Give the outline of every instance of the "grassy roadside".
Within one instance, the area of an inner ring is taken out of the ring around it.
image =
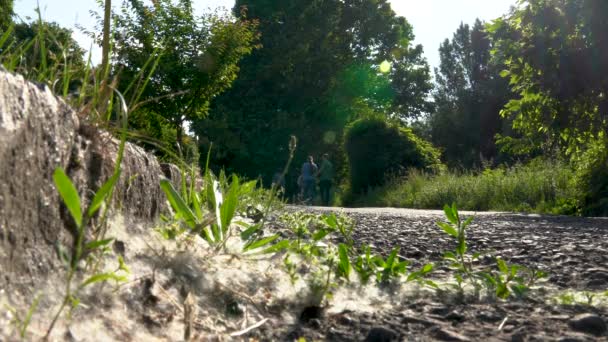
[[[563,162],[538,159],[526,164],[520,164],[507,168],[486,169],[480,172],[448,172],[438,175],[430,175],[416,171],[410,172],[407,179],[393,179],[384,186],[372,189],[365,194],[355,198],[352,206],[381,206],[426,209],[441,209],[445,203],[458,203],[462,210],[478,210],[519,211],[558,214],[576,214],[576,206],[577,190],[574,184],[574,170]]]

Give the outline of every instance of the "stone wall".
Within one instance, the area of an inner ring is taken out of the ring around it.
[[[74,225],[54,186],[52,175],[56,167],[62,167],[75,184],[80,194],[84,209],[95,192],[109,177],[113,172],[119,144],[111,135],[86,122],[62,100],[53,95],[48,87],[25,81],[22,76],[10,74],[0,67],[0,286],[17,282],[28,283],[51,272],[59,266],[53,247],[58,242],[71,246]],[[154,221],[165,207],[166,201],[158,183],[163,174],[157,159],[138,146],[127,144],[123,161],[121,177],[115,191],[113,205],[114,212],[120,211],[130,219],[142,221]]]

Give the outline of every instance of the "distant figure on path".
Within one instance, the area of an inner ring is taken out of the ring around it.
[[[281,196],[285,193],[285,180],[282,173],[282,170],[277,170],[273,176],[272,182],[272,186],[274,186],[278,194]]]
[[[304,201],[306,202],[310,201],[311,205],[314,199],[315,195],[315,177],[318,171],[318,168],[314,161],[313,157],[310,154],[307,161],[302,165],[302,169],[301,174],[303,187],[304,197]]]
[[[329,157],[327,153],[323,154],[320,168],[318,172],[320,192],[321,192],[321,197],[322,205],[329,206],[330,198],[330,190],[332,185],[333,175],[333,164],[329,161]]]

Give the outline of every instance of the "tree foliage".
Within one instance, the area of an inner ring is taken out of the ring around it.
[[[364,113],[378,111],[390,116],[405,118],[420,114],[428,108],[427,94],[431,87],[428,67],[422,56],[422,47],[412,47],[413,30],[405,18],[395,15],[387,0],[291,0],[279,1],[257,0],[237,0],[235,7],[235,14],[245,5],[248,10],[248,17],[259,20],[262,47],[243,60],[240,74],[233,87],[213,101],[209,119],[197,122],[193,127],[206,148],[209,140],[214,142],[213,161],[222,167],[252,177],[261,175],[267,179],[283,164],[287,156],[287,142],[293,133],[300,139],[296,160],[303,160],[306,154],[318,154],[329,151],[334,157],[340,155],[340,139],[344,126]],[[392,66],[387,73],[381,73],[378,67],[384,60]],[[292,173],[287,179],[294,184],[297,176]],[[339,170],[342,160],[335,160]]]
[[[14,24],[13,28],[4,45],[9,50],[18,52],[20,56],[16,70],[28,77],[31,75],[54,75],[57,70],[59,75],[64,71],[69,69],[70,71],[82,69],[84,65],[83,55],[84,51],[72,37],[72,30],[60,26],[56,23],[39,20],[28,23],[24,22],[22,23]],[[73,75],[72,79],[84,76],[82,75]],[[62,80],[51,80],[60,83]],[[54,84],[58,86],[61,84]]]
[[[432,173],[442,168],[439,159],[439,151],[433,148],[431,144],[417,137],[410,129],[387,123],[385,119],[380,117],[370,117],[368,118],[360,119],[350,124],[345,132],[344,145],[349,164],[349,181],[351,189],[355,194],[365,192],[368,188],[383,185],[389,175],[401,175],[406,173],[411,167]]]
[[[444,158],[451,167],[461,166],[466,167],[480,166],[482,160],[494,159],[498,155],[494,137],[498,133],[502,133],[504,125],[500,118],[499,112],[509,98],[508,82],[499,76],[500,66],[491,61],[490,54],[492,43],[484,30],[484,25],[478,19],[472,28],[465,24],[461,24],[454,34],[451,41],[447,39],[439,47],[440,65],[435,71],[436,77],[436,87],[433,95],[435,108],[430,117],[432,142],[443,149]]]
[[[12,22],[13,8],[13,0],[0,0],[0,32],[2,32],[7,29]]]
[[[532,137],[547,147],[557,147],[568,153],[575,153],[591,141],[608,132],[608,24],[605,17],[608,12],[608,2],[603,0],[530,0],[519,2],[519,6],[508,15],[493,22],[489,27],[489,31],[496,42],[494,56],[504,62],[505,68],[501,75],[508,77],[512,90],[518,95],[504,107],[503,115],[513,118],[513,127],[528,137]]]
[[[158,134],[160,125],[168,125],[177,132],[176,141],[181,144],[184,123],[207,116],[210,100],[229,88],[239,72],[239,61],[254,49],[257,38],[256,21],[249,21],[244,18],[236,19],[225,13],[218,12],[198,17],[194,14],[191,0],[158,0],[147,6],[142,0],[129,0],[122,9],[121,13],[116,16],[115,55],[117,67],[123,87],[133,82],[139,71],[150,63],[151,56],[158,56],[154,72],[149,79],[141,100],[146,103],[133,118],[141,118],[140,122],[132,122],[136,128],[146,127],[150,120],[157,129],[151,133]]]

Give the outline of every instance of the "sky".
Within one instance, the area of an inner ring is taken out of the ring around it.
[[[390,0],[393,9],[398,15],[403,16],[412,24],[416,38],[414,44],[423,44],[425,55],[432,69],[439,66],[438,47],[444,39],[451,37],[461,22],[472,24],[477,17],[487,22],[509,12],[510,6],[515,5],[516,0]],[[94,10],[101,13],[95,0],[15,0],[15,12],[24,19],[28,16],[35,17],[34,9],[38,1],[42,12],[42,16],[45,20],[58,22],[62,26],[72,28],[74,32],[74,37],[82,47],[88,50],[91,46],[91,40],[76,28],[76,24],[89,28],[93,28],[94,22],[88,12]],[[234,0],[193,0],[197,11],[202,11],[209,8],[224,7],[229,9],[234,5]],[[97,62],[101,59],[99,48],[93,46],[93,61]],[[123,0],[113,0],[115,5],[121,4]]]

